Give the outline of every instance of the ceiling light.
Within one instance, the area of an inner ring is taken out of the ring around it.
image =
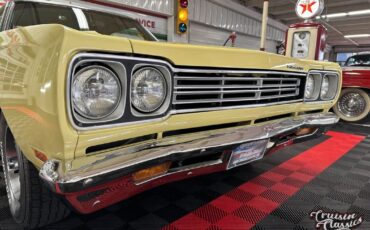
[[[370,9],[365,10],[353,11],[352,11],[347,14],[350,16],[365,15],[370,14]]]
[[[316,19],[320,19],[333,18],[337,18],[351,16],[368,15],[370,14],[370,9],[365,9],[367,10],[351,11],[347,13],[348,12],[336,13],[324,15],[318,16],[317,15]]]
[[[365,38],[370,37],[370,34],[355,34],[353,35],[346,35],[343,37],[348,38]]]
[[[330,14],[323,16],[326,18],[334,18],[345,17],[349,14],[347,13],[332,13],[334,14]]]

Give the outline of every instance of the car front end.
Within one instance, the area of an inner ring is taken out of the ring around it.
[[[130,40],[134,52],[130,54],[117,52],[117,46],[106,46],[107,42],[102,42],[103,50],[99,50],[94,43],[82,50],[71,46],[69,31],[64,31],[68,50],[63,51],[66,61],[64,101],[61,101],[67,129],[77,132],[78,137],[73,158],[69,159],[50,157],[41,165],[40,176],[53,191],[62,195],[81,213],[93,212],[159,185],[191,177],[230,169],[262,159],[264,155],[291,144],[317,137],[338,121],[337,116],[329,112],[338,97],[341,80],[341,71],[335,64],[301,61],[261,52],[233,49],[161,43]],[[70,31],[80,40],[86,40],[92,34]],[[227,55],[229,61],[219,61]],[[106,79],[102,84],[98,79]]]
[[[342,82],[342,71],[336,63],[305,61],[267,53],[243,49],[166,43],[155,41],[134,19],[109,17],[115,21],[130,22],[130,29],[109,32],[104,24],[92,23],[97,28],[91,29],[86,19],[101,16],[100,8],[79,4],[70,6],[78,16],[90,15],[68,27],[50,23],[43,25],[36,16],[34,26],[10,25],[8,30],[1,33],[1,62],[6,64],[8,71],[4,72],[4,79],[16,79],[10,82],[4,81],[0,82],[3,89],[0,100],[1,112],[5,119],[4,124],[11,132],[14,148],[34,166],[44,184],[53,192],[65,198],[79,213],[91,213],[152,188],[167,183],[205,174],[228,170],[262,159],[266,155],[283,147],[320,136],[339,119],[330,110],[338,99]],[[21,18],[22,14],[15,11],[14,18]],[[19,4],[31,4],[27,1],[15,1]],[[34,8],[40,2],[30,1]],[[55,5],[60,6],[66,3],[55,1]],[[114,14],[105,9],[104,14]],[[27,221],[18,221],[27,226]],[[10,19],[4,23],[11,23]]]

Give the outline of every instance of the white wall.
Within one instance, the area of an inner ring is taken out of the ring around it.
[[[222,44],[233,30],[238,34],[236,45],[238,47],[253,49],[259,49],[260,41],[262,15],[239,4],[232,0],[193,0],[189,6],[191,23],[190,25],[189,42],[199,44]],[[285,30],[288,28],[283,24],[274,20],[269,19],[267,31],[267,39],[266,50],[270,52],[276,52],[276,45],[285,39]]]
[[[109,2],[127,6],[139,9],[150,12],[153,12],[164,15],[169,15],[167,16],[173,15],[174,9],[174,0],[104,0],[105,2]]]
[[[229,30],[234,31],[253,36],[260,37],[261,31],[261,25],[262,15],[231,0],[193,0],[189,6],[190,14],[190,19],[197,22]],[[278,41],[282,41],[285,37],[285,31],[288,27],[283,24],[269,18],[267,33],[267,38]]]
[[[178,42],[188,42],[198,44],[205,44],[222,45],[231,32],[234,31],[238,33],[237,46],[251,49],[259,49],[262,15],[238,3],[234,0],[189,0],[189,11],[190,25],[189,32],[185,35],[180,36],[175,33],[174,1],[176,0],[105,0],[105,1],[130,7],[146,12],[153,13],[167,17],[168,30],[167,31],[169,41]],[[274,19],[269,19],[267,31],[267,45],[266,50],[270,52],[276,52],[276,45],[285,39],[285,31],[288,27]]]
[[[192,22],[190,31],[189,38],[190,43],[197,44],[219,45],[223,45],[226,40],[230,34],[230,31],[210,26],[195,22]],[[250,49],[259,49],[260,43],[260,37],[251,36],[244,34],[239,33],[236,42],[235,46]],[[266,51],[276,53],[276,41],[270,40],[266,43]],[[231,46],[230,41],[226,46]]]

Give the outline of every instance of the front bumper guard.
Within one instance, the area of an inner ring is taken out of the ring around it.
[[[53,191],[62,194],[80,191],[91,187],[96,186],[127,175],[138,170],[158,164],[165,161],[176,159],[182,156],[196,152],[204,152],[211,149],[218,149],[236,145],[248,142],[272,138],[281,134],[288,133],[303,127],[323,127],[332,125],[338,122],[338,117],[332,113],[323,113],[321,114],[312,114],[289,118],[259,125],[238,127],[190,134],[153,141],[100,154],[79,158],[69,161],[64,162],[54,159],[48,160],[42,167],[39,174],[43,181],[50,186]]]

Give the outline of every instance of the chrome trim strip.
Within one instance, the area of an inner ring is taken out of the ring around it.
[[[173,68],[174,72],[177,73],[179,72],[184,73],[208,73],[227,74],[282,74],[296,76],[304,76],[308,75],[306,73],[294,72],[275,71],[271,71],[261,70],[262,71],[254,70],[225,70],[205,69],[189,69]],[[192,68],[197,68],[195,67],[194,67]]]
[[[306,76],[306,73],[293,72],[277,71],[267,71],[263,70],[259,71],[253,70],[228,70],[206,69],[190,69],[173,67],[169,62],[157,59],[149,58],[143,58],[127,56],[115,55],[111,54],[89,53],[79,53],[73,56],[69,64],[68,70],[67,83],[67,92],[66,99],[67,105],[66,105],[68,117],[73,128],[79,131],[84,131],[101,129],[117,127],[125,125],[130,125],[164,121],[172,115],[179,114],[195,112],[204,112],[211,111],[230,110],[237,109],[254,108],[277,105],[285,104],[302,102],[303,99],[286,102],[272,103],[261,104],[255,105],[237,106],[227,107],[209,108],[201,109],[193,110],[195,109],[187,109],[179,111],[172,110],[165,116],[161,118],[149,119],[144,121],[132,122],[120,123],[108,125],[95,126],[89,127],[81,127],[76,125],[73,121],[71,110],[69,105],[71,104],[69,89],[70,91],[70,79],[72,75],[73,63],[79,58],[85,57],[97,59],[104,59],[100,61],[104,61],[106,59],[126,60],[147,61],[156,63],[160,63],[168,67],[172,72],[177,73],[216,73],[220,74],[224,73],[233,74],[281,74],[295,76]]]
[[[269,103],[254,105],[239,106],[221,107],[216,108],[218,109],[212,108],[196,109],[196,112],[202,112],[217,111],[230,110],[239,109],[254,108],[258,108],[262,107],[279,105],[296,103],[303,102],[303,99],[297,99],[299,100],[294,100],[287,102]],[[190,113],[195,112],[194,109],[183,109],[185,110],[180,110],[176,111],[173,113],[171,114],[179,114]]]
[[[271,138],[280,134],[293,131],[299,128],[310,126],[316,127],[332,125],[338,122],[339,118],[334,113],[320,113],[288,118],[252,126],[244,126],[183,135],[148,142],[96,155],[87,156],[64,162],[54,159],[47,161],[42,167],[40,171],[40,177],[50,185],[55,188],[56,184],[69,186],[78,183],[84,184],[92,182],[96,179],[115,172],[122,170],[136,167],[149,162],[162,159],[177,154],[185,154],[191,152],[235,145],[253,141]]]
[[[177,91],[173,93],[176,95],[192,95],[215,94],[221,94],[219,93],[226,94],[234,94],[245,93],[264,92],[268,92],[291,91],[295,91],[298,89],[296,88],[288,88],[276,89],[252,90],[230,90],[226,91],[221,89],[225,87],[221,87],[220,91]]]
[[[1,26],[1,31],[4,31],[10,29],[10,23],[12,19],[13,15],[13,13],[15,5],[14,1],[8,1],[5,6],[4,13]]]
[[[278,78],[264,77],[259,79],[259,78],[238,77],[208,77],[196,76],[192,75],[194,76],[175,76],[175,79],[178,80],[190,80],[209,81],[220,81],[224,80],[231,81],[237,80],[235,81],[257,81],[261,80],[264,81],[279,80],[294,81],[298,81],[301,79],[299,78],[290,78],[286,79]],[[279,74],[283,74],[285,73],[281,73]]]
[[[207,85],[209,86],[203,85],[205,86],[199,85],[185,85],[181,86],[175,86],[175,89],[221,89],[219,88],[228,89],[254,89],[263,88],[284,87],[288,87],[297,86],[295,85],[274,85],[255,87],[257,86],[247,86],[249,85],[243,86],[232,86],[232,85],[221,87],[223,86],[215,85]]]
[[[263,100],[268,99],[281,98],[297,96],[297,95],[296,91],[294,94],[288,94],[276,96],[268,96],[262,97],[258,95],[260,93],[257,93],[255,97],[245,98],[240,98],[220,99],[216,99],[192,100],[184,100],[178,101],[180,100],[174,100],[173,103],[175,105],[191,104],[195,104],[202,103],[200,104],[208,103],[229,102],[248,101]],[[218,108],[219,107],[214,107],[213,110],[217,110]],[[291,101],[286,101],[284,102],[288,104]],[[198,107],[197,109],[192,109],[198,111]],[[183,111],[181,110],[176,110],[179,111]]]

